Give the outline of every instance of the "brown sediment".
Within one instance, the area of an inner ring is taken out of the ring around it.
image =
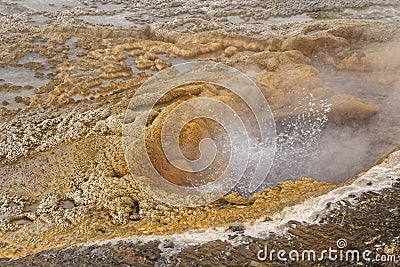
[[[351,196],[360,204],[355,207],[344,201],[335,202],[330,204],[331,209],[322,217],[319,224],[307,224],[296,221],[291,221],[287,223],[288,234],[284,235],[272,234],[264,238],[249,236],[244,232],[245,226],[239,223],[232,225],[225,230],[225,236],[228,236],[228,240],[203,240],[199,244],[182,246],[183,240],[176,239],[172,241],[168,239],[157,238],[142,242],[132,239],[112,240],[108,242],[61,248],[57,248],[30,255],[13,261],[4,260],[0,262],[7,266],[21,265],[34,263],[50,266],[56,266],[60,264],[99,265],[114,266],[118,264],[143,265],[153,266],[158,265],[214,265],[219,264],[225,266],[286,266],[288,261],[280,261],[275,254],[269,254],[270,251],[284,250],[286,253],[294,250],[299,252],[299,258],[296,262],[296,266],[310,266],[310,261],[308,257],[301,258],[301,252],[313,250],[318,258],[318,264],[322,266],[341,266],[354,264],[354,260],[344,258],[336,261],[326,258],[318,257],[324,250],[337,247],[338,240],[345,240],[350,251],[358,250],[362,252],[368,250],[379,255],[398,255],[400,249],[397,242],[398,238],[398,216],[395,211],[399,203],[398,195],[400,188],[398,181],[392,188],[383,189],[379,193],[367,192],[359,196]],[[266,250],[273,260],[266,259],[263,261],[257,258],[259,251]],[[387,266],[396,266],[397,262],[392,259],[386,264],[379,264]],[[343,254],[348,250],[344,247]]]
[[[47,220],[47,223],[58,222],[58,226],[53,225],[47,230],[43,229],[37,233],[20,229],[3,235],[2,240],[9,244],[3,251],[2,256],[14,258],[54,247],[59,247],[99,240],[145,234],[164,234],[179,233],[191,229],[200,229],[210,227],[227,226],[235,222],[250,222],[261,218],[265,218],[285,207],[299,203],[308,198],[323,194],[336,187],[334,185],[316,182],[311,179],[300,179],[299,181],[282,183],[254,196],[247,202],[241,201],[230,195],[218,202],[205,207],[191,208],[174,208],[165,206],[159,203],[145,202],[141,200],[134,200],[129,197],[116,198],[109,203],[109,209],[107,213],[99,205],[102,199],[98,201],[97,208],[92,205],[83,205],[76,201],[77,206],[70,210],[65,210],[60,207],[60,198],[56,196],[49,196],[39,206],[32,217],[28,217],[32,221],[25,227],[35,224],[35,220]],[[118,213],[118,217],[125,213],[132,213],[134,209],[139,209],[139,216],[129,219],[133,220],[122,226],[107,223],[109,214]],[[115,192],[117,184],[127,179],[123,177],[122,181],[114,182],[109,177],[106,181],[102,179],[97,190],[105,190],[112,182]],[[101,197],[101,192],[83,192],[83,194],[91,193]],[[92,187],[96,185],[95,181],[91,181]],[[139,208],[133,207],[139,201]],[[133,193],[129,187],[124,189]],[[24,249],[19,248],[24,242]],[[128,178],[128,184],[133,182]],[[65,215],[69,221],[64,221]]]
[[[81,243],[135,235],[177,233],[192,229],[225,226],[235,222],[252,221],[269,216],[285,207],[297,204],[308,198],[323,194],[337,186],[305,178],[281,183],[253,196],[248,200],[233,194],[207,206],[192,208],[172,207],[156,201],[140,190],[126,165],[121,145],[121,128],[126,107],[137,89],[149,76],[144,73],[134,73],[125,61],[126,55],[134,57],[138,69],[162,70],[170,64],[156,54],[196,59],[211,55],[218,55],[213,59],[236,67],[241,64],[256,65],[261,71],[256,80],[279,120],[297,114],[287,106],[294,106],[305,94],[312,93],[317,100],[328,99],[332,104],[331,119],[346,123],[351,120],[367,119],[380,111],[377,105],[366,103],[354,96],[335,93],[335,88],[326,87],[318,69],[312,65],[314,55],[337,69],[369,70],[374,55],[354,49],[349,34],[322,33],[311,36],[279,37],[266,40],[212,33],[191,34],[163,33],[154,31],[112,30],[105,28],[47,26],[33,35],[47,40],[43,46],[34,45],[24,37],[20,37],[3,60],[2,65],[13,65],[27,50],[47,57],[55,76],[48,84],[35,89],[36,96],[22,101],[29,107],[24,113],[13,114],[5,109],[1,111],[8,128],[3,129],[0,171],[2,178],[0,241],[6,243],[0,253],[0,257],[16,258],[47,249]],[[227,101],[233,101],[229,94],[218,93],[218,88],[204,88],[191,84],[176,90],[159,101],[167,107],[152,117],[147,130],[151,140],[158,143],[163,119],[180,101],[203,94]],[[198,121],[187,125],[181,136],[184,154],[191,158],[197,158],[199,140],[212,135],[212,127],[208,121]],[[178,184],[184,184],[190,178],[165,167],[166,161],[158,145],[149,147],[156,166],[160,167],[159,171]],[[85,50],[78,58],[68,58],[65,42],[72,37],[80,38],[75,45]],[[77,95],[94,97],[76,101],[72,97]],[[124,79],[102,86],[103,80]],[[25,67],[40,68],[38,64],[30,64]],[[90,75],[80,73],[87,71],[94,72]],[[91,90],[98,87],[96,94]],[[37,107],[45,108],[42,113]],[[0,88],[10,90],[18,88]]]

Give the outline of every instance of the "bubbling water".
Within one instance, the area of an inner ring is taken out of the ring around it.
[[[305,87],[303,90],[303,98],[299,101],[298,106],[293,108],[292,114],[297,114],[285,118],[281,121],[277,123],[276,152],[273,165],[270,172],[262,184],[257,190],[258,192],[262,191],[269,186],[274,185],[278,182],[300,177],[304,170],[303,168],[306,161],[310,159],[310,156],[319,144],[322,134],[328,123],[328,116],[331,106],[326,99],[320,100],[316,99],[312,93],[306,93]],[[257,155],[260,149],[268,144],[261,142],[256,138],[250,139],[250,153]],[[248,197],[252,194],[246,189],[245,182],[237,185],[232,192]],[[257,164],[250,161],[249,165]],[[246,176],[242,179],[246,180]]]

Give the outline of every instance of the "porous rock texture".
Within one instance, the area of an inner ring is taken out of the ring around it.
[[[317,100],[327,100],[331,105],[331,120],[343,123],[356,119],[366,120],[378,112],[380,108],[354,96],[335,93],[335,88],[326,87],[317,67],[312,63],[322,62],[334,68],[368,69],[372,61],[357,59],[359,49],[354,48],[355,39],[351,39],[349,32],[356,29],[322,31],[314,35],[283,36],[259,39],[215,33],[181,34],[150,30],[115,30],[105,27],[84,27],[48,26],[38,29],[27,29],[2,23],[7,34],[0,46],[2,55],[0,65],[17,65],[17,61],[27,52],[34,52],[48,58],[51,81],[35,89],[35,96],[26,101],[27,107],[22,110],[10,110],[1,107],[0,149],[1,199],[0,241],[4,243],[0,256],[15,258],[45,249],[96,240],[138,234],[178,232],[190,229],[224,225],[233,222],[255,220],[310,197],[322,194],[337,186],[304,178],[281,183],[255,195],[248,201],[237,195],[230,195],[206,206],[193,208],[172,207],[154,200],[138,187],[125,162],[121,139],[125,111],[136,91],[148,78],[147,72],[134,73],[125,60],[129,56],[135,56],[136,68],[152,71],[164,69],[169,64],[158,55],[196,59],[204,57],[239,68],[252,66],[258,69],[254,79],[268,100],[277,120],[301,114],[304,110],[297,111],[294,107],[311,93]],[[146,129],[149,139],[157,144],[163,119],[179,101],[204,95],[235,104],[235,98],[224,89],[207,85],[186,85],[163,99],[164,110],[156,110]],[[202,138],[212,136],[215,125],[206,120],[190,123],[181,135],[184,153],[190,158],[198,157],[198,143]],[[185,184],[190,177],[168,168],[158,145],[149,145],[150,153],[160,170],[178,184]],[[74,57],[67,56],[70,49],[64,42],[78,36],[75,46],[83,49]],[[41,46],[31,41],[35,38],[43,39]],[[132,115],[132,124],[141,115]],[[365,49],[366,58],[374,57]],[[147,101],[139,96],[136,101]]]

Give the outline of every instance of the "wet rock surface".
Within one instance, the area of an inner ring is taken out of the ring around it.
[[[291,263],[297,266],[310,266],[310,260],[289,261],[279,261],[274,255],[274,260],[259,260],[256,255],[266,246],[271,250],[301,251],[306,249],[320,252],[330,247],[337,250],[337,240],[344,239],[347,243],[346,249],[362,251],[369,250],[375,255],[400,255],[399,227],[400,183],[396,182],[391,189],[367,192],[348,200],[331,203],[328,208],[327,214],[320,219],[319,224],[311,225],[295,221],[288,223],[288,233],[284,235],[276,235],[272,232],[268,238],[254,238],[243,233],[243,227],[233,226],[228,228],[232,233],[230,242],[224,241],[215,241],[196,246],[190,246],[174,252],[174,244],[166,242],[166,245],[160,245],[162,241],[153,241],[142,243],[122,241],[98,245],[92,245],[50,250],[9,262],[5,259],[0,260],[1,266],[43,266],[66,266],[77,265],[84,266],[176,266],[231,266],[286,266]],[[325,259],[318,260],[319,266],[397,266],[398,261],[394,262],[370,262],[351,260],[332,261],[326,255]],[[349,201],[358,203],[352,206]]]

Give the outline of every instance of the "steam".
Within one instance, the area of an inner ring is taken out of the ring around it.
[[[350,121],[340,124],[329,121],[327,116],[330,111],[331,105],[327,100],[318,100],[312,95],[303,90],[303,97],[296,106],[290,107],[296,115],[290,116],[277,123],[277,149],[273,165],[263,184],[257,189],[260,191],[281,181],[294,180],[300,177],[310,177],[322,182],[341,183],[373,165],[375,161],[400,145],[400,77],[399,73],[400,63],[400,43],[390,43],[382,45],[371,46],[365,49],[366,71],[359,71],[339,70],[323,65],[318,66],[319,70],[325,81],[325,85],[333,89],[336,93],[353,95],[368,103],[377,104],[381,107],[379,113],[365,121]],[[255,154],[262,145],[255,139],[251,141],[252,146],[251,151]],[[248,196],[248,192],[239,183],[234,192]]]
[[[305,177],[310,177],[320,181],[336,183],[340,183],[355,175],[364,169],[369,167],[379,158],[400,145],[400,76],[397,74],[400,66],[400,43],[391,43],[384,45],[379,45],[375,47],[370,47],[366,50],[370,68],[368,72],[356,71],[345,71],[337,70],[323,66],[318,66],[325,80],[325,84],[333,89],[338,93],[355,95],[367,103],[379,104],[381,109],[378,114],[366,121],[348,122],[344,124],[336,124],[327,120],[326,115],[330,107],[329,103],[316,101],[312,95],[304,97],[298,108],[309,108],[305,115],[285,120],[277,126],[278,132],[278,144],[277,153],[273,167],[267,180],[276,182]],[[323,112],[319,114],[312,108],[319,104]]]

